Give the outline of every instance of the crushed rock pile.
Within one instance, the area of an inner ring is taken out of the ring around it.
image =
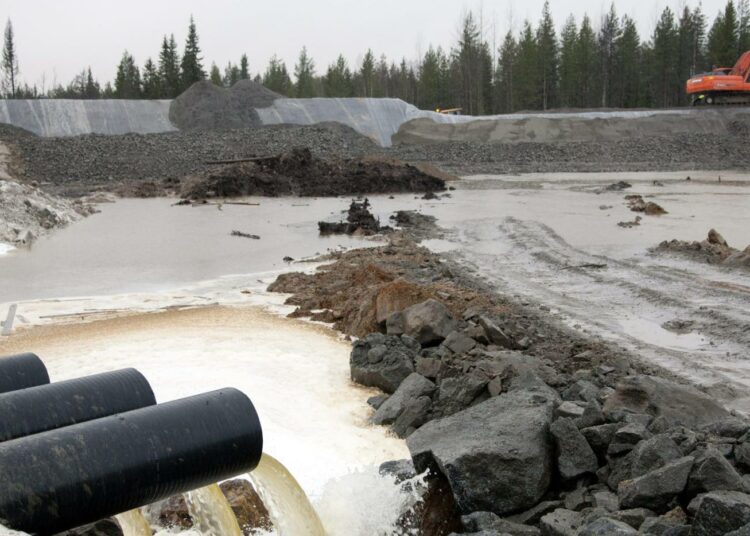
[[[82,200],[70,201],[50,195],[35,187],[23,184],[10,180],[0,180],[0,242],[16,245],[29,245],[38,237],[56,228],[64,227],[93,213],[94,209]]]
[[[284,97],[251,80],[241,80],[230,88],[221,88],[209,81],[196,82],[171,103],[169,117],[173,124],[181,129],[231,129],[261,126],[261,123],[255,109],[269,107],[276,99]]]
[[[684,241],[678,240],[664,241],[651,251],[658,253],[669,253],[682,255],[701,262],[731,267],[750,269],[750,244],[742,251],[729,246],[723,236],[714,229],[710,229],[706,239],[702,241]]]
[[[445,182],[410,165],[389,160],[321,158],[317,157],[307,148],[299,148],[273,156],[256,158],[250,161],[231,164],[187,178],[182,185],[181,196],[188,199],[201,199],[219,197],[256,196],[298,196],[302,197],[352,195],[380,193],[429,192],[445,190]]]

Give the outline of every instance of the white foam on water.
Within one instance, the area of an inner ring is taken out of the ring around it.
[[[12,245],[6,243],[0,242],[0,255],[3,255],[15,249]]]

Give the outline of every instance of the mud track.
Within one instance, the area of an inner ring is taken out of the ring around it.
[[[459,227],[454,238],[462,247],[452,256],[472,267],[502,294],[517,295],[527,300],[544,304],[557,313],[562,321],[580,330],[613,342],[655,364],[673,371],[707,388],[713,395],[725,400],[732,398],[736,407],[745,410],[750,409],[750,401],[742,395],[750,385],[750,365],[743,360],[750,343],[750,288],[746,280],[718,268],[693,266],[679,268],[657,263],[657,259],[617,260],[606,256],[589,254],[570,245],[548,226],[537,222],[508,218],[499,225],[489,226],[473,221]],[[500,255],[483,252],[477,245],[488,241],[505,244],[507,249]],[[661,326],[672,319],[689,327],[689,332],[680,334],[669,331]]]

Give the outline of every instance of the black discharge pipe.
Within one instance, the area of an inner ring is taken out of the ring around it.
[[[259,418],[250,399],[236,389],[226,389],[17,439],[0,444],[0,517],[9,528],[39,535],[54,534],[220,481],[253,470],[261,460],[263,440]]]
[[[156,405],[155,396],[146,378],[135,369],[126,369],[0,394],[0,442],[39,433],[149,406]],[[2,475],[0,475],[0,485],[2,485]]]
[[[45,366],[38,356],[32,353],[24,353],[22,354],[0,357],[0,393],[4,393],[41,385],[50,384],[50,379],[47,370]]]

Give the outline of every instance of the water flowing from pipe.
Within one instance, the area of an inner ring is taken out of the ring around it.
[[[118,515],[115,518],[125,536],[152,536],[151,526],[139,509],[135,509]]]
[[[326,536],[325,530],[316,511],[311,504],[307,496],[294,477],[279,461],[267,454],[263,454],[260,464],[249,476],[251,483],[260,496],[270,515],[277,536]]]
[[[193,520],[195,530],[203,536],[242,536],[242,532],[232,509],[220,488],[216,483],[184,494],[188,510]]]

